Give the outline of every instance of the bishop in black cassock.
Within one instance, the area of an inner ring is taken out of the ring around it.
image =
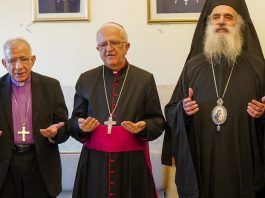
[[[84,143],[81,153],[74,186],[73,198],[104,198],[109,197],[130,198],[153,198],[157,197],[151,167],[148,148],[148,141],[154,140],[161,135],[164,129],[164,119],[162,114],[155,82],[152,74],[137,67],[130,64],[125,58],[129,45],[126,32],[120,25],[113,23],[107,23],[99,30],[97,35],[98,49],[104,64],[94,69],[88,71],[81,74],[76,85],[76,92],[74,102],[74,109],[72,114],[70,131],[72,136],[79,141]],[[113,126],[106,123],[110,118],[117,123]]]
[[[174,156],[176,168],[176,181],[179,197],[224,198],[244,198],[265,197],[264,190],[265,186],[264,151],[264,124],[265,64],[263,55],[257,35],[250,17],[244,0],[233,1],[221,0],[208,0],[204,7],[197,25],[191,46],[191,50],[179,80],[170,101],[165,108],[165,112],[167,120],[166,134],[164,140],[162,160],[164,164],[170,165]],[[219,18],[221,22],[218,23],[216,32],[229,32],[227,24],[236,18],[238,23],[240,14],[244,22],[241,30],[242,46],[234,61],[227,61],[231,54],[224,52],[219,56],[207,56],[206,49],[206,40],[207,24]],[[217,104],[217,98],[222,98],[226,112],[222,111],[226,116],[213,111]],[[223,12],[209,15],[220,6],[234,10],[235,14]],[[186,108],[187,103],[195,105]]]

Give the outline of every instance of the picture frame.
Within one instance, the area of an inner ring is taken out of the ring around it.
[[[33,1],[32,6],[33,4],[33,22],[39,22],[58,21],[90,21],[90,1],[92,0],[31,0]]]
[[[148,8],[148,23],[192,23],[197,22],[201,11],[205,2],[205,0],[147,0]]]

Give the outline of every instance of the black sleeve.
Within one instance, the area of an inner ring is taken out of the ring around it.
[[[153,140],[157,138],[163,133],[165,125],[165,120],[163,116],[159,99],[155,81],[153,75],[151,75],[151,77],[147,86],[146,89],[147,90],[145,98],[145,107],[144,111],[145,113],[144,120],[147,124],[144,130],[138,134],[140,138],[141,138],[145,139],[149,141]]]
[[[59,129],[57,134],[53,139],[54,142],[55,140],[55,143],[62,143],[66,141],[69,138],[70,134],[68,130],[67,123],[68,115],[68,111],[65,102],[64,96],[59,82],[57,80],[52,90],[53,90],[53,96],[54,100],[53,107],[53,124],[56,124],[60,122],[64,122],[64,126]]]
[[[72,137],[78,141],[80,142],[84,142],[89,135],[91,133],[85,133],[81,131],[78,125],[78,118],[87,118],[88,114],[88,108],[89,102],[83,95],[83,84],[84,86],[83,78],[83,74],[81,74],[76,84],[76,88],[75,86],[76,92],[74,98],[74,106],[71,119],[69,121],[69,129]]]

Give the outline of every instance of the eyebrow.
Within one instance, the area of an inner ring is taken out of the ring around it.
[[[227,16],[231,17],[235,17],[233,14],[229,13],[216,13],[212,14],[212,17],[221,16],[222,16],[222,15],[227,17]]]

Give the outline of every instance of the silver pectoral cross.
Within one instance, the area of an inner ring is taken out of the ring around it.
[[[108,130],[107,134],[111,134],[112,126],[116,124],[116,121],[113,121],[112,116],[113,115],[110,115],[108,121],[104,121],[104,124],[108,126]]]
[[[22,141],[25,142],[26,140],[26,135],[29,135],[30,133],[30,131],[26,131],[25,126],[22,126],[22,130],[17,132],[19,133],[18,134],[22,136]]]

